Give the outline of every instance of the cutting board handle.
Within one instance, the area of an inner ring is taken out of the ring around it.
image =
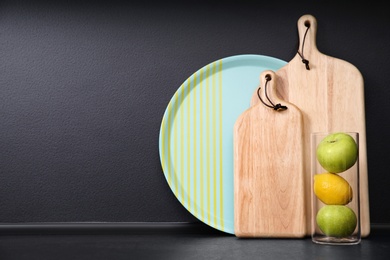
[[[264,70],[260,75],[260,90],[261,90],[258,94],[260,100],[263,104],[264,105],[274,109],[277,110],[276,106],[280,107],[284,106],[283,103],[284,101],[279,98],[276,92],[276,88],[277,76],[275,72],[271,70]],[[267,87],[266,89],[266,85],[267,83]]]
[[[299,37],[299,43],[298,54],[304,63],[308,61],[307,65],[310,67],[310,58],[313,53],[318,51],[316,44],[317,22],[316,18],[309,14],[301,16],[298,20],[297,24]]]

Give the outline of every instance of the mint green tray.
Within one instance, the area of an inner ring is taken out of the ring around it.
[[[233,127],[237,117],[249,107],[252,95],[259,85],[261,72],[265,70],[271,70],[275,71],[288,63],[276,58],[260,55],[247,54],[227,57],[208,64],[189,77],[178,89],[170,101],[165,111],[161,124],[159,140],[159,153],[163,171],[170,188],[182,205],[192,214],[201,221],[214,228],[234,235],[234,198],[233,175]]]

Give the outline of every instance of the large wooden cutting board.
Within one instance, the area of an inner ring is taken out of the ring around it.
[[[304,132],[304,143],[306,202],[306,213],[309,217],[311,211],[310,200],[311,196],[310,191],[311,180],[310,175],[310,133],[314,132],[335,131],[342,131],[359,132],[360,205],[361,219],[361,229],[362,237],[368,237],[370,230],[368,179],[365,116],[364,89],[363,77],[357,68],[349,62],[323,54],[316,47],[317,20],[311,15],[303,15],[297,22],[300,43],[299,48],[300,56],[297,52],[294,58],[283,67],[276,71],[277,77],[278,94],[280,98],[296,105],[303,112]],[[250,105],[255,106],[259,101],[256,93],[254,93]],[[309,71],[302,61],[301,54],[309,63]],[[307,226],[308,236],[312,232],[309,220]]]
[[[303,128],[302,115],[298,108],[291,104],[279,99],[275,94],[275,86],[276,76],[273,71],[264,71],[261,75],[261,86],[265,85],[265,75],[271,76],[268,89],[270,99],[275,104],[280,104],[287,106],[287,110],[279,111],[260,103],[250,108],[239,116],[234,126],[234,228],[236,237],[302,237],[306,235],[305,193],[304,188]],[[268,101],[263,95],[263,100]]]

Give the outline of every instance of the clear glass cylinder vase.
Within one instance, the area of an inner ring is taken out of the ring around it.
[[[318,244],[339,245],[352,245],[361,243],[359,183],[359,134],[356,132],[322,132],[322,133],[311,133],[311,190],[312,214],[311,218],[312,230],[311,238],[313,242]]]

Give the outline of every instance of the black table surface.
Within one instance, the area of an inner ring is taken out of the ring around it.
[[[33,225],[2,225],[0,240],[0,260],[11,259],[42,259],[92,259],[96,260],[101,259],[333,259],[390,259],[390,225],[372,225],[371,232],[369,236],[362,239],[361,244],[339,246],[319,245],[312,242],[310,237],[299,239],[263,238],[249,239],[238,238],[233,235],[221,232],[201,223],[109,223],[73,224],[55,224]]]

